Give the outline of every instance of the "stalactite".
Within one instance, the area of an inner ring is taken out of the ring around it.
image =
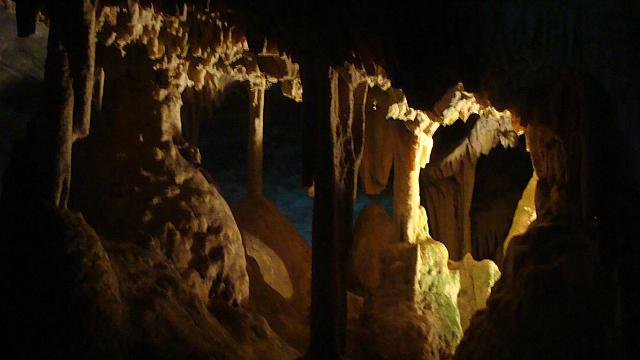
[[[48,6],[50,22],[47,59],[45,65],[45,83],[48,98],[46,111],[32,125],[34,133],[39,134],[39,150],[43,169],[39,181],[43,183],[33,192],[62,208],[66,207],[70,189],[72,143],[77,138],[87,134],[93,87],[94,58],[95,54],[95,13],[91,1],[79,1],[64,2],[59,6]],[[34,32],[39,6],[36,1],[20,1],[17,6],[18,30],[20,36],[28,36]]]
[[[321,119],[319,115],[323,104],[319,101],[320,93],[324,90],[319,88],[320,83],[317,79],[317,74],[318,70],[315,65],[315,61],[311,59],[304,62],[301,71],[301,77],[302,85],[305,95],[305,100],[303,104],[302,149],[302,169],[301,184],[304,189],[310,196],[314,196],[314,182],[316,162],[316,155],[318,142],[317,129],[318,124]]]
[[[104,69],[101,67],[97,68],[96,67],[95,84],[95,94],[94,98],[95,108],[99,113],[102,109],[104,92],[104,86],[105,76]]]
[[[359,169],[359,182],[362,189],[366,194],[372,195],[381,193],[387,186],[390,175],[393,162],[393,123],[386,118],[387,113],[386,109],[389,107],[392,97],[379,87],[375,86],[368,92],[365,114],[366,129],[362,163]]]
[[[264,81],[261,83],[251,83],[249,86],[249,137],[248,146],[247,169],[247,190],[250,197],[260,197],[262,194],[262,174],[263,152],[263,131],[264,103],[265,89],[266,85]]]
[[[68,2],[69,9],[61,9],[68,12],[64,21],[66,35],[63,41],[68,53],[70,70],[73,83],[74,100],[73,105],[74,109],[73,118],[73,140],[85,137],[89,134],[91,111],[91,102],[94,86],[96,34],[96,21],[94,1],[86,0],[74,0]]]
[[[72,135],[73,117],[73,92],[67,53],[61,40],[61,32],[56,20],[52,20],[49,36],[47,57],[45,65],[45,84],[49,98],[48,103],[49,107],[41,125],[34,123],[37,127],[43,126],[37,131],[43,131],[46,138],[42,140],[42,148],[45,149],[42,158],[47,159],[44,166],[51,169],[42,180],[45,184],[43,197],[58,206],[64,208],[67,204],[69,193],[71,170]],[[56,134],[52,138],[51,134]]]

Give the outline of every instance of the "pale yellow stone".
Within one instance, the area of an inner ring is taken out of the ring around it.
[[[503,246],[503,253],[506,254],[511,240],[514,236],[520,235],[525,232],[529,225],[537,218],[535,203],[535,191],[538,179],[537,174],[534,172],[525,189],[522,194],[522,196],[517,205],[511,226]]]

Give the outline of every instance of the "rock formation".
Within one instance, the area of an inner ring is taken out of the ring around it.
[[[437,146],[434,150],[434,159],[424,170],[421,179],[424,196],[434,233],[450,250],[452,258],[461,260],[464,253],[475,253],[471,239],[471,220],[470,213],[474,189],[476,165],[478,159],[482,154],[487,155],[498,143],[505,147],[514,147],[518,138],[512,126],[512,114],[508,112],[501,113],[491,107],[486,107],[479,104],[474,94],[466,92],[460,85],[449,91],[453,93],[448,106],[442,111],[445,122],[457,127],[454,131],[461,131],[460,135],[450,135],[450,139],[439,135]],[[455,122],[459,117],[465,124]],[[443,129],[440,135],[449,129]]]
[[[306,350],[309,343],[308,319],[309,315],[311,283],[311,249],[302,237],[272,202],[264,198],[249,197],[245,200],[232,206],[234,216],[242,233],[244,245],[247,250],[248,271],[250,280],[250,292],[248,307],[265,317],[273,329],[284,339],[302,353]],[[282,275],[277,273],[283,271]]]
[[[503,253],[506,253],[510,242],[513,237],[524,233],[532,222],[536,220],[537,215],[535,205],[535,191],[538,179],[537,175],[534,172],[525,189],[522,194],[521,198],[518,202],[511,226],[503,246]]]
[[[453,354],[462,334],[461,314],[465,327],[474,311],[483,307],[491,287],[499,275],[496,265],[489,261],[478,264],[468,256],[460,265],[452,264],[450,269],[447,247],[430,237],[425,209],[420,204],[419,172],[429,161],[433,144],[432,135],[440,123],[449,124],[459,117],[468,117],[470,112],[481,112],[481,106],[468,94],[463,100],[461,88],[446,94],[433,112],[418,111],[410,108],[402,94],[394,89],[388,88],[394,101],[379,109],[394,124],[389,127],[391,134],[394,173],[393,182],[393,223],[389,224],[385,211],[370,207],[363,212],[357,223],[353,253],[353,276],[366,295],[362,312],[359,317],[363,330],[361,343],[368,345],[364,352],[364,357],[399,358],[447,358]],[[364,262],[361,247],[368,250],[369,258]],[[486,121],[500,121],[494,117]],[[374,168],[382,164],[372,162]],[[460,299],[464,307],[457,307]],[[371,223],[365,230],[362,225]],[[365,143],[365,147],[377,144]],[[496,112],[489,108],[485,112]],[[363,263],[369,265],[363,270]]]
[[[431,2],[360,3],[163,0],[64,1],[2,0],[15,13],[17,36],[28,37],[36,32],[38,20],[47,23],[48,39],[41,100],[22,141],[15,144],[5,173],[0,201],[3,289],[8,294],[2,315],[11,330],[7,357],[116,358],[391,358],[529,359],[545,357],[637,358],[637,233],[633,235],[638,198],[637,109],[638,4],[583,2]],[[278,83],[284,96],[303,101],[303,186],[314,202],[312,250],[263,193],[262,173],[265,90]],[[475,261],[471,255],[494,257],[502,239],[486,242],[493,230],[471,232],[482,219],[472,208],[477,183],[477,163],[497,145],[514,146],[523,130],[538,181],[525,191],[508,236],[500,272],[491,260]],[[200,122],[212,119],[227,87],[240,81],[249,90],[246,200],[230,208],[214,180],[219,169],[204,169],[198,147]],[[357,186],[367,194],[382,193],[393,178],[393,212],[370,205],[353,224]],[[529,203],[534,192],[536,220],[530,223]]]

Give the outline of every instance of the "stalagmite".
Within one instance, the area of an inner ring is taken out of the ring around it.
[[[260,83],[251,83],[249,86],[249,137],[248,146],[247,169],[247,189],[249,196],[258,197],[262,195],[262,173],[263,151],[263,126],[264,106],[265,84],[264,80]]]

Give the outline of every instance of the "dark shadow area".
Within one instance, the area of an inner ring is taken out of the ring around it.
[[[495,147],[487,156],[483,155],[479,158],[476,166],[475,181],[470,213],[471,225],[472,254],[475,259],[491,259],[495,260],[501,257],[502,246],[509,231],[517,205],[533,171],[530,158],[526,148],[524,136],[519,136],[517,147],[513,148]]]

